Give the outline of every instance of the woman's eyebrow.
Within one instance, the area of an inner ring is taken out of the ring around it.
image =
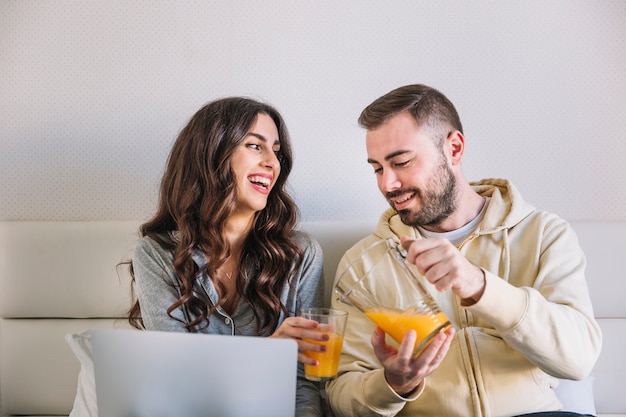
[[[248,136],[253,136],[265,142],[267,142],[267,138],[266,138],[262,135],[257,133],[251,132],[250,133],[249,131]]]
[[[268,139],[264,136],[260,134],[254,132],[250,132],[249,131],[248,136],[253,136],[264,142],[268,142]],[[276,139],[273,144],[276,145],[280,145],[280,140],[278,139]]]

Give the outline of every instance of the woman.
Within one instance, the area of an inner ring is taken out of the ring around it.
[[[172,148],[162,180],[156,215],[140,227],[141,237],[136,246],[131,263],[134,292],[137,298],[129,313],[129,320],[134,327],[152,330],[292,338],[298,342],[298,362],[316,364],[303,354],[303,350],[322,350],[321,345],[303,342],[302,337],[324,340],[326,336],[316,331],[318,323],[295,315],[302,308],[322,305],[323,292],[323,258],[321,247],[312,237],[295,229],[297,222],[297,208],[285,189],[292,162],[290,139],[283,119],[273,107],[247,98],[233,97],[211,102],[199,110],[182,130]],[[321,415],[319,386],[305,379],[300,363],[296,407],[298,416]]]

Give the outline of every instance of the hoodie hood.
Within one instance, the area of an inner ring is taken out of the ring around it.
[[[535,207],[524,201],[521,195],[517,189],[510,181],[503,179],[491,178],[469,183],[478,194],[491,200],[494,204],[489,204],[485,213],[484,219],[479,227],[481,232],[492,232],[513,227],[533,212],[535,211]]]
[[[496,232],[513,227],[533,212],[535,207],[525,202],[517,189],[510,181],[505,179],[490,178],[470,183],[475,192],[490,200],[483,219],[477,231],[478,234],[486,234]],[[416,228],[404,224],[395,210],[391,207],[384,211],[374,232],[379,237],[384,239],[391,238],[398,240],[400,236],[420,237]]]

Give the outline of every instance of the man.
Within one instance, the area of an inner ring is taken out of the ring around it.
[[[360,311],[333,299],[333,307],[348,310],[349,316],[338,377],[327,385],[329,401],[335,416],[510,416],[543,412],[556,416],[562,406],[554,391],[558,378],[581,379],[590,374],[601,349],[601,332],[594,318],[584,274],[585,259],[575,234],[567,222],[555,215],[537,210],[523,200],[516,188],[506,179],[490,179],[468,184],[462,170],[465,139],[458,115],[452,103],[439,91],[423,85],[409,85],[392,91],[376,100],[361,113],[359,123],[366,128],[367,160],[374,169],[379,189],[392,207],[384,212],[374,232],[351,248],[340,262],[337,277],[347,268],[348,261],[376,240],[391,238],[402,243],[408,253],[407,260],[431,284],[430,291],[455,327],[439,334],[420,355],[412,356],[416,333],[407,331],[401,344],[395,344]]]

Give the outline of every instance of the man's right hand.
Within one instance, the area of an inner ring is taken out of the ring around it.
[[[413,349],[415,345],[416,337],[415,331],[408,331],[405,335],[401,344],[398,348],[386,343],[384,330],[377,327],[371,339],[375,354],[381,362],[385,370],[385,376],[388,383],[393,390],[400,395],[406,397],[410,396],[427,375],[431,374],[440,364],[449,349],[455,331],[453,326],[437,335],[418,356],[413,356]]]

